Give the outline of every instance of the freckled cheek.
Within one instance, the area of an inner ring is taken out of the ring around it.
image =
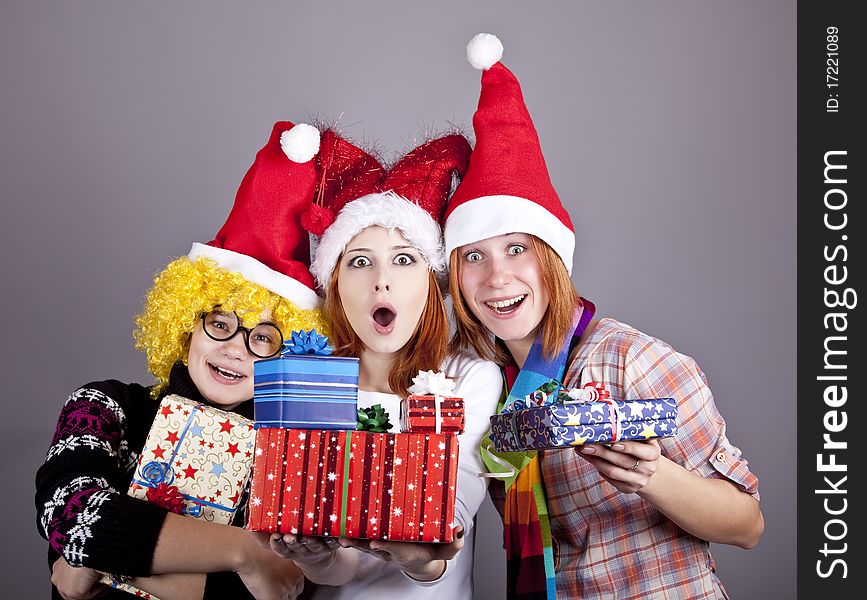
[[[460,290],[465,299],[475,300],[475,297],[479,289],[479,269],[473,269],[471,270],[464,267],[461,272],[459,284]]]

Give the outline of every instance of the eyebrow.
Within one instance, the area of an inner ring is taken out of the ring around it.
[[[348,249],[347,248],[346,253],[355,252],[370,252],[374,251],[370,248],[364,247]],[[411,249],[415,250],[416,248],[411,245],[402,245],[398,246],[393,246],[388,250],[398,250]]]
[[[254,325],[250,326],[246,326],[243,321],[239,316],[238,321],[240,326],[245,327],[245,326],[250,329],[254,329],[260,325],[269,325],[273,326],[279,330],[277,323],[270,319],[263,320],[258,322]]]

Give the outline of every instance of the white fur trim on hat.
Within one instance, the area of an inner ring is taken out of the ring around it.
[[[445,271],[445,256],[443,252],[440,227],[428,212],[416,204],[390,191],[389,192],[370,194],[347,203],[337,215],[334,222],[327,228],[316,247],[315,254],[311,267],[311,271],[319,286],[325,288],[331,277],[337,262],[351,239],[365,228],[375,225],[390,229],[398,229],[406,238],[424,257],[433,271],[439,273]]]
[[[536,203],[520,197],[500,195],[478,198],[464,203],[454,209],[447,219],[444,232],[446,257],[448,257],[455,248],[497,236],[512,233],[524,233],[536,236],[552,247],[562,260],[571,276],[575,241],[574,233],[547,209]]]
[[[288,158],[294,162],[299,163],[305,163],[309,161],[318,153],[320,146],[320,133],[317,128],[305,123],[299,123],[290,129],[281,133],[280,140],[281,148]]]
[[[273,270],[257,260],[247,255],[205,244],[194,243],[188,255],[189,260],[195,260],[200,257],[205,257],[215,261],[221,267],[240,274],[249,281],[265,288],[287,299],[300,308],[309,310],[321,308],[322,300],[312,289],[300,282],[288,276]]]
[[[466,49],[468,62],[477,70],[487,70],[502,59],[504,47],[499,39],[494,35],[486,33],[479,33],[474,36],[467,45]]]

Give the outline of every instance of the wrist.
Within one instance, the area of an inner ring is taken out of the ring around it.
[[[238,573],[247,572],[254,566],[257,561],[257,555],[260,550],[264,550],[255,539],[253,535],[241,529],[233,528],[233,533],[236,531],[243,533],[236,542],[228,545],[233,549],[230,553],[230,570]]]
[[[435,581],[441,578],[445,572],[446,568],[446,561],[442,559],[437,559],[418,565],[405,565],[401,568],[405,574],[412,579],[422,582],[430,582]]]
[[[657,469],[655,473],[650,476],[646,484],[635,493],[640,497],[654,505],[660,500],[660,494],[664,494],[673,489],[679,489],[671,482],[666,480],[669,475],[669,467],[677,465],[665,457],[660,455],[657,465]]]
[[[326,553],[322,553],[303,558],[299,558],[293,555],[292,559],[305,573],[309,570],[316,571],[323,571],[331,567],[335,562],[337,555],[337,550],[333,550]]]

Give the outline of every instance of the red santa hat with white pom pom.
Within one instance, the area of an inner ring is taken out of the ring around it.
[[[500,235],[517,232],[532,234],[548,243],[560,257],[571,275],[575,239],[574,227],[551,182],[535,128],[525,105],[520,85],[514,75],[500,62],[504,48],[496,36],[480,32],[467,44],[467,58],[473,67],[483,71],[478,107],[473,119],[476,142],[467,172],[448,204],[445,217],[445,251],[447,256],[457,247]]]
[[[239,187],[233,207],[225,223],[214,239],[206,244],[194,243],[188,256],[192,261],[202,256],[212,259],[221,267],[238,273],[248,280],[286,298],[302,309],[321,308],[322,301],[315,291],[313,278],[309,269],[310,261],[309,236],[301,225],[301,217],[310,210],[318,179],[316,167],[313,161],[320,147],[320,132],[310,125],[279,122],[274,125],[268,142],[259,152]]]

